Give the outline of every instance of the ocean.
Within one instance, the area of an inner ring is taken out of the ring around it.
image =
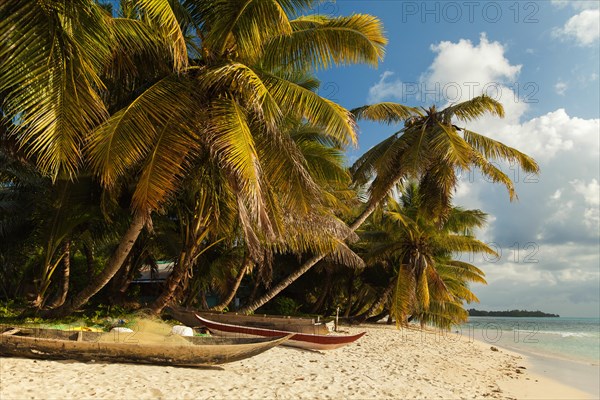
[[[467,323],[453,329],[464,335],[476,340],[518,351],[545,356],[550,356],[597,366],[600,365],[600,318],[525,318],[503,317],[470,317]]]

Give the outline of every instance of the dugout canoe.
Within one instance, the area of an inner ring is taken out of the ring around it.
[[[109,362],[155,364],[161,365],[202,367],[242,360],[259,354],[283,343],[290,338],[291,334],[259,338],[183,337],[190,345],[136,343],[134,331],[129,338],[117,340],[113,342],[99,341],[100,337],[106,334],[101,332],[68,331],[48,329],[11,327],[0,329],[0,356],[10,356],[41,359],[68,359],[88,362],[93,360]]]
[[[175,319],[188,326],[193,327],[197,327],[201,325],[196,317],[196,315],[209,320],[221,323],[235,325],[268,329],[289,332],[323,335],[327,335],[330,331],[327,325],[323,322],[316,322],[314,318],[305,318],[265,315],[258,314],[248,315],[233,313],[203,312],[194,310],[172,307],[168,307],[165,311]]]
[[[288,341],[282,343],[282,345],[312,350],[330,350],[339,348],[354,342],[363,336],[367,332],[363,332],[355,335],[323,335],[296,333],[291,336]],[[196,317],[202,325],[209,329],[212,333],[230,337],[276,337],[285,334],[289,334],[289,332],[277,330],[228,324],[212,321],[196,314]]]

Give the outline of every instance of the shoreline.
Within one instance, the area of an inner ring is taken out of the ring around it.
[[[487,343],[467,340],[459,335],[409,329],[397,330],[395,326],[367,325],[358,327],[342,327],[350,333],[367,332],[359,341],[340,349],[324,352],[311,352],[283,347],[277,347],[255,357],[223,365],[221,369],[196,369],[158,366],[47,361],[13,358],[0,358],[0,396],[3,400],[29,398],[35,399],[84,398],[104,399],[121,398],[168,399],[323,399],[475,399],[488,398],[499,399],[558,398],[580,399],[593,398],[585,393],[535,373],[526,357],[509,350],[492,351]]]
[[[600,365],[591,363],[580,360],[569,359],[551,354],[542,354],[535,352],[531,352],[521,349],[507,347],[501,344],[496,347],[519,354],[525,357],[524,360],[533,374],[537,375],[588,394],[591,398],[596,399],[600,398],[600,382],[597,380],[600,375]]]
[[[486,341],[478,330],[470,330],[465,333],[460,334],[469,340],[477,341],[488,346],[493,346],[525,357],[525,362],[531,370],[532,373],[551,380],[579,391],[586,393],[594,399],[600,399],[600,384],[597,377],[600,376],[600,365],[597,361],[585,360],[574,357],[569,358],[561,354],[549,353],[545,353],[537,349],[533,350],[517,346],[512,346],[508,343],[495,340],[490,342]]]

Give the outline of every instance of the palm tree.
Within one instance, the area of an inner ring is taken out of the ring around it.
[[[84,149],[92,130],[108,118],[109,110],[103,99],[106,89],[102,73],[128,69],[127,60],[119,56],[123,54],[134,55],[155,48],[154,55],[171,61],[174,69],[179,71],[187,65],[187,54],[181,31],[167,0],[141,0],[134,3],[144,20],[114,19],[93,0],[49,1],[24,0],[17,2],[0,2],[0,92],[2,96],[2,112],[14,125],[8,134],[42,174],[49,175],[53,181],[60,179],[71,180],[75,178],[86,156]],[[111,276],[112,265],[121,265],[145,222],[146,215],[138,215],[111,259],[105,273],[96,277],[98,283],[106,283]],[[75,302],[81,304],[97,291],[91,288],[78,296]]]
[[[515,149],[467,129],[458,127],[455,123],[472,121],[489,113],[501,117],[505,114],[500,103],[484,95],[446,108],[440,111],[433,107],[423,113],[417,110],[394,103],[382,103],[351,110],[356,118],[389,123],[405,121],[404,128],[372,148],[359,159],[351,169],[355,183],[360,186],[369,185],[369,198],[363,210],[349,226],[353,232],[359,228],[398,182],[409,177],[419,179],[422,191],[427,191],[430,195],[426,205],[432,218],[437,218],[441,223],[447,216],[453,192],[457,184],[457,172],[477,168],[494,182],[500,182],[508,188],[510,201],[517,197],[511,179],[493,164],[493,160],[506,160],[514,163],[530,173],[539,173],[539,167],[533,159]],[[288,277],[250,305],[244,308],[243,312],[252,312],[275,296],[320,261],[326,255],[318,254],[309,259]]]
[[[430,218],[425,199],[429,194],[422,193],[416,183],[410,182],[401,191],[400,200],[389,199],[378,225],[384,230],[377,235],[371,234],[378,241],[371,243],[368,259],[377,262],[385,261],[392,267],[394,287],[391,304],[391,312],[398,322],[404,323],[408,316],[417,317],[422,323],[431,322],[446,326],[444,321],[454,323],[460,322],[456,317],[465,314],[455,311],[462,308],[462,300],[473,301],[477,299],[468,288],[467,282],[485,283],[483,272],[473,265],[452,259],[452,255],[461,252],[480,252],[496,254],[491,248],[473,236],[473,229],[482,227],[485,223],[485,214],[478,210],[465,210],[453,206],[442,226]],[[442,314],[446,308],[453,313]]]
[[[368,151],[354,164],[352,169],[356,183],[364,184],[376,176],[370,186],[370,206],[385,197],[394,184],[404,177],[413,177],[419,180],[421,190],[429,193],[426,206],[434,217],[444,219],[449,211],[453,192],[458,182],[458,172],[479,169],[490,181],[502,183],[508,190],[510,201],[517,199],[513,184],[509,177],[494,165],[494,161],[507,161],[529,173],[539,173],[539,167],[533,159],[517,150],[485,136],[456,125],[458,123],[467,123],[488,114],[504,117],[503,105],[485,95],[439,110],[433,105],[421,115],[414,116],[406,120],[404,128]]]
[[[103,272],[65,308],[65,312],[82,305],[107,282],[118,269],[135,239],[153,211],[159,209],[176,190],[187,165],[196,155],[202,144],[208,147],[215,163],[223,168],[236,190],[236,195],[247,210],[252,222],[273,238],[275,232],[264,188],[265,159],[275,166],[270,176],[272,183],[294,188],[300,195],[293,198],[295,207],[307,211],[317,189],[305,172],[293,142],[280,128],[287,118],[303,118],[326,129],[328,134],[346,144],[355,142],[354,124],[350,114],[340,106],[319,96],[309,88],[295,82],[296,72],[338,64],[364,62],[375,65],[382,56],[385,42],[378,19],[363,15],[333,18],[315,16],[290,19],[287,15],[296,15],[300,10],[285,2],[261,1],[246,2],[186,2],[197,37],[188,44],[196,60],[185,71],[167,76],[155,82],[125,107],[115,113],[93,132],[89,147],[90,163],[106,188],[116,188],[123,178],[134,172],[138,179],[132,202],[134,218],[119,247]],[[258,146],[257,133],[268,139],[262,148]],[[299,6],[309,6],[312,2],[304,1]]]

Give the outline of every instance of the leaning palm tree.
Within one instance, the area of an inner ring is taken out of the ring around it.
[[[427,206],[430,216],[442,223],[450,209],[452,195],[458,182],[458,172],[478,169],[492,181],[502,183],[508,189],[510,201],[517,199],[513,184],[509,177],[492,163],[497,160],[514,163],[529,173],[539,173],[539,167],[532,158],[513,148],[463,127],[459,127],[455,123],[467,123],[488,114],[503,117],[505,113],[501,104],[487,96],[483,95],[438,111],[435,106],[423,112],[394,103],[383,103],[353,109],[355,118],[389,123],[405,121],[403,128],[368,151],[352,166],[353,179],[357,185],[369,185],[369,197],[362,211],[349,226],[354,231],[361,226],[399,181],[406,178],[414,178],[420,180],[421,190],[428,192]],[[318,254],[309,259],[283,282],[242,310],[251,313],[275,296],[320,261],[326,255]]]
[[[255,0],[247,2],[185,1],[196,37],[188,43],[193,59],[189,67],[154,81],[138,96],[116,112],[94,131],[88,145],[90,165],[107,189],[117,188],[127,176],[136,175],[137,181],[132,200],[134,218],[119,247],[103,272],[60,312],[67,312],[82,305],[116,273],[135,239],[154,211],[159,210],[176,191],[187,166],[205,145],[209,149],[213,162],[222,167],[235,190],[239,205],[247,211],[247,221],[272,238],[276,236],[277,230],[265,189],[267,168],[265,159],[272,165],[269,177],[270,184],[285,190],[295,209],[309,212],[312,198],[318,197],[318,188],[306,173],[301,156],[293,141],[282,127],[288,118],[304,119],[323,128],[328,134],[346,144],[355,143],[354,121],[348,111],[295,81],[298,74],[321,67],[361,62],[375,65],[382,56],[385,42],[380,22],[374,17],[363,15],[333,18],[317,16],[295,17],[311,5],[311,1],[295,2]]]
[[[133,2],[138,14],[144,19],[113,18],[93,0],[57,1],[24,0],[16,2],[0,1],[0,93],[2,114],[13,123],[8,135],[18,151],[37,167],[38,171],[52,179],[75,180],[88,156],[85,151],[91,132],[109,117],[111,105],[107,103],[107,88],[105,74],[131,69],[131,58],[139,54],[147,54],[150,65],[154,59],[171,64],[171,70],[181,71],[187,64],[187,54],[183,37],[168,0],[141,0]],[[128,229],[108,265],[121,264],[131,248],[136,229]],[[141,229],[145,221],[137,217],[133,225]],[[109,274],[100,274],[96,279],[105,283]],[[90,296],[80,296],[78,303]]]
[[[479,169],[490,181],[501,183],[507,188],[510,201],[516,199],[516,193],[511,179],[493,164],[497,161],[507,161],[529,173],[539,173],[539,167],[533,159],[522,152],[456,124],[467,123],[488,114],[500,117],[505,115],[501,104],[488,96],[483,95],[438,111],[434,105],[423,114],[406,119],[404,128],[368,151],[352,167],[356,182],[363,184],[375,177],[370,186],[370,199],[368,206],[373,207],[387,194],[394,184],[404,177],[414,177],[420,181],[421,191],[428,191],[427,204],[432,216],[444,218],[449,210],[453,193],[458,182],[458,172]]]

